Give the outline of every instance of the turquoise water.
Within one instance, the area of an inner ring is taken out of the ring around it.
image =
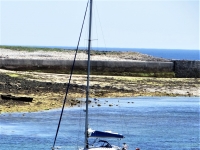
[[[199,119],[200,121],[199,112],[200,111],[199,104],[199,97],[138,97],[136,98],[104,98],[100,99],[101,107],[98,107],[95,103],[91,103],[89,112],[90,116],[90,128],[98,130],[111,130],[122,134],[126,137],[120,141],[113,139],[109,142],[116,145],[120,145],[125,141],[129,146],[129,150],[134,150],[137,146],[142,150],[164,150],[168,149],[173,150],[200,150],[199,137]],[[32,149],[50,150],[52,146],[55,134],[60,113],[60,110],[52,110],[50,111],[32,113],[23,113],[1,114],[0,117],[0,149],[3,150],[34,150]],[[64,113],[62,122],[56,145],[67,150],[75,150],[83,145],[84,119],[84,107],[76,107],[74,108],[66,109]],[[114,106],[109,107],[109,103]]]

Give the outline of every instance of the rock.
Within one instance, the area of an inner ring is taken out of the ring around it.
[[[36,105],[41,105],[43,103],[41,102],[37,102]]]

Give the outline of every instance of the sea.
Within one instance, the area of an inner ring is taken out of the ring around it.
[[[156,57],[157,57],[174,60],[192,60],[199,61],[200,59],[200,50],[188,49],[165,49],[147,48],[114,48],[108,47],[110,48],[96,47],[91,48],[94,50],[103,51],[110,51],[131,52],[137,52],[149,55]],[[61,46],[34,46],[37,47],[53,48],[68,49],[74,49],[77,47]],[[79,48],[81,49],[85,49],[87,48],[81,47]]]
[[[101,98],[95,101],[96,100],[91,99],[92,102],[89,106],[89,127],[95,130],[106,131],[113,131],[122,134],[126,137],[120,140],[116,139],[105,139],[111,144],[122,146],[122,143],[127,143],[129,150],[135,150],[136,146],[142,150],[200,150],[199,131],[200,133],[200,115],[199,117],[200,108],[199,97],[123,97],[121,98]],[[55,109],[46,111],[27,113],[6,113],[0,114],[0,150],[31,150],[35,149],[40,150],[50,150],[53,144],[55,136],[61,109]],[[84,124],[85,108],[84,103],[77,106],[65,109],[64,112],[60,128],[56,142],[56,147],[62,150],[76,150],[84,145]],[[94,139],[90,139],[90,143],[92,143]]]

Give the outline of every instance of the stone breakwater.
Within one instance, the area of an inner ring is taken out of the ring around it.
[[[92,72],[99,72],[99,74],[107,72],[111,72],[109,73],[115,72],[119,74],[125,72],[172,72],[173,70],[173,62],[163,62],[143,61],[132,61],[128,60],[124,61],[112,61],[104,60],[106,61],[100,60],[91,60],[91,68]],[[14,70],[46,70],[63,71],[70,71],[73,61],[74,60],[46,60],[26,59],[0,59],[0,68]],[[77,60],[75,63],[75,70],[78,71],[82,70],[82,71],[86,70],[87,66],[87,61],[85,60]]]
[[[176,75],[176,77],[181,78],[200,78],[200,61],[190,61],[182,60],[178,60],[173,62],[174,67],[174,71]]]
[[[178,60],[172,61],[160,58],[157,58],[143,54],[130,52],[103,53],[99,54],[91,54],[91,71],[93,74],[108,75],[132,75],[135,73],[166,73],[175,72],[175,77],[188,78],[200,78],[200,61],[194,61]],[[37,51],[31,52],[10,50],[6,49],[0,49],[0,68],[4,69],[17,70],[40,70],[52,72],[57,73],[69,73],[72,65],[74,56],[74,52],[70,51],[59,52],[55,51],[47,51],[49,52],[41,51]],[[85,71],[87,67],[87,54],[82,52],[77,54],[75,66],[75,72],[79,73]]]

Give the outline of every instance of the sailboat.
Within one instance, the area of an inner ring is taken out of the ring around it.
[[[125,144],[123,148],[122,148],[118,146],[112,145],[107,141],[106,140],[102,140],[100,139],[111,138],[122,139],[125,137],[121,134],[115,133],[111,131],[97,131],[90,128],[89,127],[88,117],[89,115],[88,111],[89,99],[89,90],[90,84],[89,86],[90,76],[90,59],[91,41],[91,36],[92,30],[91,32],[92,24],[92,6],[93,0],[89,0],[88,2],[90,3],[89,22],[89,30],[88,47],[88,51],[87,70],[87,80],[86,95],[86,99],[85,118],[85,130],[84,132],[85,136],[84,143],[84,147],[78,149],[81,150],[127,150],[127,148]],[[56,134],[56,135],[52,149],[52,150],[56,149],[55,147],[55,143],[61,120],[64,107],[65,104],[63,104],[63,106],[60,119],[59,121],[58,128]],[[89,138],[95,138],[94,142],[91,144],[89,144]],[[70,81],[68,85],[67,91],[68,93],[68,87],[69,89]],[[66,97],[65,95],[65,99],[66,101]],[[70,78],[71,80],[71,75]]]

